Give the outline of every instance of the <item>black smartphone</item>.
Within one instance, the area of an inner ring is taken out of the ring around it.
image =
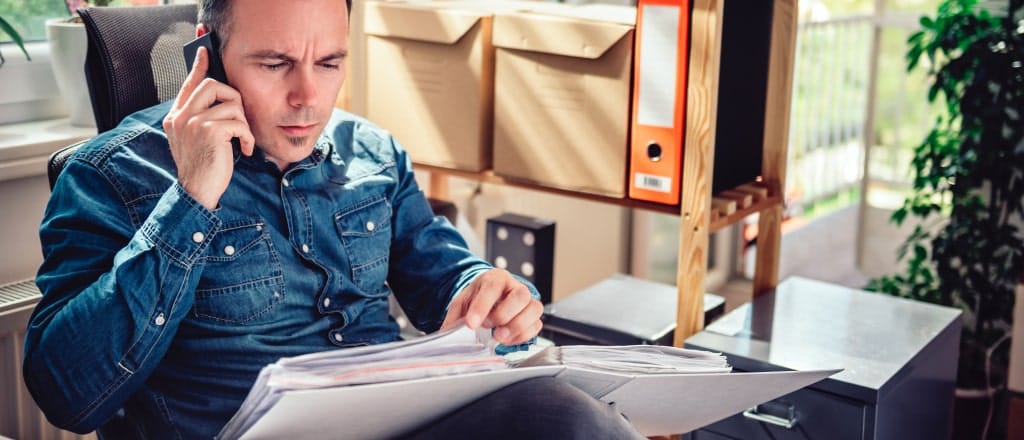
[[[220,45],[217,37],[212,31],[207,33],[184,45],[183,48],[187,71],[191,71],[199,47],[207,47],[209,62],[206,76],[228,85],[222,61],[219,54],[219,49]]]
[[[222,83],[228,84],[222,61],[219,52],[220,43],[216,35],[212,31],[207,33],[184,45],[183,48],[187,71],[191,72],[199,47],[206,47],[208,54],[208,66],[206,76]],[[240,150],[240,139],[236,137],[231,140],[233,148],[237,154]]]

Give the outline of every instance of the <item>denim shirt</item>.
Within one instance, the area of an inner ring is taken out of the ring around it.
[[[72,157],[56,183],[40,229],[44,260],[36,280],[44,295],[31,318],[25,343],[24,376],[30,392],[53,424],[79,433],[94,430],[115,417],[146,438],[210,438],[216,434],[240,405],[262,366],[286,356],[397,340],[398,327],[388,313],[388,296],[392,291],[416,328],[429,332],[439,328],[452,298],[490,265],[469,252],[463,239],[445,219],[435,216],[414,178],[409,157],[388,133],[355,116],[336,110],[310,156],[282,172],[258,150],[251,158],[236,153],[233,177],[216,210],[208,211],[179,186],[162,121],[170,106],[169,102],[130,115],[119,127],[95,137]]]

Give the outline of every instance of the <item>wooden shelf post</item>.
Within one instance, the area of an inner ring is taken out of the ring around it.
[[[676,282],[678,289],[677,325],[674,336],[674,346],[682,346],[685,339],[703,328],[703,294],[708,255],[712,180],[722,36],[722,20],[724,13],[723,0],[694,0],[691,15],[691,40],[688,73],[686,123],[683,162],[679,254]]]
[[[764,132],[762,176],[769,190],[769,196],[777,196],[783,201],[760,213],[759,220],[753,294],[757,296],[771,290],[777,285],[781,239],[781,224],[783,215],[785,182],[790,116],[790,102],[792,98],[792,83],[797,27],[797,0],[774,0]]]

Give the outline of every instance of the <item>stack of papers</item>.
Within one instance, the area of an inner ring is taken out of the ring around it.
[[[460,325],[451,330],[412,340],[352,349],[336,350],[282,359],[264,368],[239,410],[218,435],[218,439],[256,439],[303,438],[358,439],[391,438],[404,435],[492,392],[525,379],[548,376],[561,378],[602,401],[613,402],[645,436],[684,433],[818,381],[839,370],[798,372],[732,373],[723,355],[703,351],[660,346],[552,346],[516,363],[494,354],[495,343],[487,329],[472,330]]]
[[[282,359],[263,368],[241,407],[219,434],[218,438],[229,439],[238,438],[245,432],[277,402],[285,392],[291,391],[388,382],[503,369],[509,368],[504,358],[493,353],[497,342],[491,337],[488,329],[471,330],[463,325],[454,329],[411,340],[356,348],[327,351]]]
[[[622,346],[604,346],[570,345],[558,347],[549,347],[537,354],[521,362],[517,367],[545,365],[563,365],[576,368],[610,372],[654,374],[726,373],[732,371],[724,355],[705,351],[663,346],[644,345]]]

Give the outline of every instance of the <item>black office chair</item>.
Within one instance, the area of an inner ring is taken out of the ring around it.
[[[197,10],[196,4],[135,7],[97,7],[85,8],[78,11],[84,22],[88,38],[88,49],[84,68],[98,132],[104,132],[118,125],[126,115],[175,97],[187,74],[181,46],[195,37]],[[67,161],[84,141],[59,149],[49,158],[47,171],[51,190]]]

